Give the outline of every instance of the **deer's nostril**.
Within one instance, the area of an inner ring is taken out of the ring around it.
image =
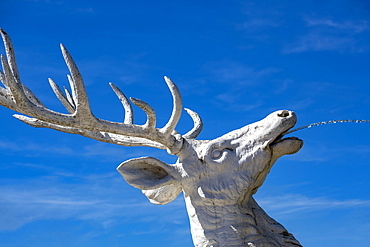
[[[277,114],[279,117],[288,117],[290,114],[290,112],[286,110],[284,110],[280,112]]]

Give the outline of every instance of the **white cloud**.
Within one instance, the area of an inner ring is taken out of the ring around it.
[[[358,44],[361,39],[359,36],[369,29],[369,23],[366,21],[354,21],[350,20],[339,22],[329,19],[305,18],[305,21],[308,28],[307,34],[301,36],[294,42],[285,47],[284,52],[287,53],[299,53],[309,51],[333,51],[357,53],[366,51],[368,48]]]
[[[73,13],[95,13],[95,10],[91,7],[86,7],[84,8],[79,8],[75,9]]]
[[[168,212],[173,213],[172,221],[176,222],[183,216],[175,213],[179,208],[183,209],[183,204],[182,200],[176,200],[163,208],[150,204],[140,192],[135,189],[131,189],[117,173],[110,173],[97,176],[88,176],[80,178],[75,178],[76,183],[70,183],[55,182],[54,178],[45,177],[34,180],[29,179],[25,180],[18,179],[16,184],[7,179],[8,184],[0,186],[0,210],[2,213],[0,216],[0,231],[10,231],[18,229],[24,225],[35,221],[44,220],[66,220],[70,219],[92,221],[99,224],[105,228],[131,221],[149,221],[164,222],[170,220],[165,217],[161,217],[162,214],[167,215]]]
[[[271,27],[277,27],[281,26],[282,22],[280,21],[273,20],[267,19],[254,19],[252,20],[246,21],[239,25],[238,28],[241,29],[248,29],[248,30],[252,28]]]
[[[370,200],[353,199],[341,200],[337,200],[323,197],[313,198],[298,194],[285,194],[287,195],[272,197],[267,197],[259,198],[258,201],[262,208],[274,215],[287,215],[298,214],[304,212],[309,212],[322,210],[335,209],[340,209],[360,207],[370,208]]]
[[[0,142],[0,148],[6,150],[16,151],[20,151],[23,153],[35,152],[50,153],[59,155],[78,156],[100,156],[121,157],[124,152],[123,147],[115,146],[103,143],[96,143],[88,145],[84,145],[78,149],[71,147],[69,147],[59,143],[58,144],[42,143],[35,142],[31,140],[23,141],[16,140],[8,141],[4,140]]]
[[[279,72],[281,70],[272,67],[268,68],[260,68],[252,67],[236,61],[212,61],[214,62],[209,62],[203,66],[202,73],[205,74],[204,80],[212,82],[218,86],[223,87],[222,93],[218,92],[215,92],[215,96],[212,100],[212,103],[225,110],[230,111],[248,111],[260,107],[264,102],[263,98],[255,94],[251,96],[251,91],[254,91],[254,87],[260,87],[265,85],[263,81],[268,77]],[[242,98],[248,98],[250,99],[247,104],[240,104]],[[212,87],[208,91],[212,93]]]
[[[259,1],[254,2],[252,1],[246,1],[242,3],[241,11],[245,16],[246,20],[239,26],[239,28],[259,30],[262,28],[268,28],[272,27],[274,28],[280,26],[285,23],[282,17],[284,15],[285,11],[274,5],[273,5]]]
[[[238,112],[243,111],[249,111],[257,108],[262,106],[263,105],[263,101],[261,100],[254,102],[250,104],[240,104],[240,100],[239,99],[244,95],[239,93],[233,92],[226,92],[228,93],[221,94],[216,96],[215,98],[223,103],[224,103],[224,109],[230,111]]]
[[[35,2],[39,3],[37,2],[46,3],[50,4],[48,3],[55,4],[62,4],[65,2],[63,1],[58,1],[44,0],[43,1],[37,0],[26,0],[26,1],[31,2]]]
[[[47,151],[44,145],[31,141],[10,141],[2,140],[4,141],[0,141],[0,148],[8,150],[17,151],[39,151],[52,153],[68,155],[72,155],[76,152],[74,150],[68,147],[56,146],[48,146]]]
[[[359,52],[363,49],[358,49],[353,47],[355,43],[354,39],[350,37],[340,37],[319,33],[311,33],[306,35],[299,38],[296,42],[289,46],[284,49],[284,53],[299,53],[309,51],[343,51],[347,50],[355,52]]]
[[[307,26],[312,27],[316,26],[327,27],[335,29],[345,30],[355,34],[355,33],[359,33],[364,31],[370,28],[368,21],[361,20],[359,21],[352,21],[336,22],[332,20],[328,19],[319,19],[307,18],[305,19]]]
[[[273,74],[280,71],[279,69],[275,68],[269,68],[259,69],[252,67],[248,66],[244,64],[232,61],[221,61],[217,62],[210,62],[203,67],[203,70],[208,74],[212,81],[216,81],[233,85],[252,85],[257,83],[260,78],[264,76]]]

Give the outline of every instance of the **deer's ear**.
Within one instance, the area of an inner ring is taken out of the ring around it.
[[[180,194],[182,190],[177,181],[173,176],[174,169],[167,164],[157,159],[150,157],[143,157],[141,158],[131,159],[120,164],[117,169],[126,181],[128,183],[134,187],[142,190],[151,202],[155,204],[165,204],[170,202],[176,198]]]
[[[176,199],[178,195],[182,192],[182,188],[176,183],[177,184],[172,184],[163,186],[159,188],[151,190],[142,190],[142,193],[148,198],[150,202],[154,204],[161,205],[169,203]]]

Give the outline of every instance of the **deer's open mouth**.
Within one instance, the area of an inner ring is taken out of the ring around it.
[[[271,142],[270,146],[273,145],[278,144],[276,143],[282,142],[286,140],[300,140],[299,138],[295,137],[285,137],[284,139],[284,134],[280,134],[276,139]]]
[[[284,134],[285,133],[281,134],[274,140],[270,143],[270,148],[272,149],[274,153],[282,155],[295,153],[299,151],[303,145],[303,141],[300,139],[296,137],[285,137],[284,139]]]

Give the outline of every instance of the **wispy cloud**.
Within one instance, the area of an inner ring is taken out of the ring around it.
[[[165,214],[169,211],[173,212],[175,222],[179,220],[174,211],[184,206],[182,200],[177,200],[162,209],[149,203],[144,196],[140,197],[133,197],[132,193],[141,193],[137,190],[133,191],[123,180],[118,174],[114,173],[98,175],[88,176],[80,178],[76,178],[77,184],[55,182],[51,179],[47,177],[35,180],[18,181],[17,185],[7,185],[0,186],[0,210],[2,213],[0,217],[0,231],[6,231],[16,230],[24,225],[35,221],[44,220],[65,220],[70,219],[91,221],[101,224],[102,227],[111,227],[123,222],[138,221],[156,221],[161,222],[160,214]],[[166,217],[163,217],[163,221],[167,221]],[[25,187],[20,184],[29,184]]]
[[[243,22],[242,24],[238,25],[238,29],[251,29],[265,27],[277,27],[281,26],[282,22],[280,20],[280,22],[275,20],[267,19],[253,19]]]
[[[280,71],[278,68],[267,68],[259,69],[240,63],[232,61],[220,61],[218,62],[210,62],[203,67],[203,69],[212,79],[212,81],[216,81],[230,84],[235,85],[252,85],[258,83],[258,79],[262,78],[264,76],[273,74]]]
[[[360,207],[370,208],[370,200],[351,199],[343,200],[337,200],[323,197],[313,198],[298,194],[287,194],[282,196],[270,197],[259,198],[258,201],[263,208],[275,215],[291,215],[294,213],[309,212],[322,210],[335,209],[340,209]]]
[[[321,19],[307,18],[305,19],[307,26],[312,27],[318,26],[325,27],[342,30],[345,30],[349,32],[354,34],[362,32],[366,30],[370,27],[368,22],[363,20],[356,21],[348,20],[350,21],[338,22],[334,22],[333,20],[329,19]]]
[[[99,157],[99,162],[106,163],[111,163],[118,164],[126,159],[148,155],[154,156],[166,160],[168,155],[164,151],[148,148],[136,147],[124,147],[116,145],[97,142],[95,142],[88,144],[81,142],[81,144],[75,144],[71,146],[61,143],[53,143],[47,142],[37,143],[31,140],[21,142],[16,140],[14,141],[4,141],[0,141],[0,150],[6,150],[6,155],[10,156],[14,155],[26,158],[29,157],[51,157],[53,158],[62,156],[73,161],[74,158],[92,160]]]
[[[249,66],[245,64],[233,61],[219,61],[217,62],[208,62],[203,68],[203,72],[206,76],[208,81],[222,85],[223,84],[224,89],[223,93],[215,95],[217,102],[225,108],[229,110],[234,110],[243,111],[253,109],[264,103],[261,100],[255,101],[251,104],[240,105],[240,101],[236,106],[235,102],[237,102],[253,89],[250,88],[261,86],[261,80],[266,77],[281,71],[277,68],[261,68],[261,69]]]
[[[95,12],[94,8],[90,7],[86,7],[84,8],[78,8],[73,11],[73,13],[87,13],[87,14],[91,13],[95,13]]]
[[[356,21],[350,20],[339,22],[331,19],[319,18],[305,18],[305,22],[308,29],[308,33],[297,38],[297,40],[291,44],[285,47],[284,52],[287,53],[297,53],[309,51],[335,51],[356,53],[365,51],[369,48],[359,44],[359,40],[361,40],[360,34],[368,31],[370,26],[368,22],[363,20]]]
[[[46,151],[52,153],[68,155],[72,155],[76,152],[72,149],[68,147],[56,146],[48,146],[47,150],[46,150],[44,145],[31,141],[26,142],[24,141],[11,141],[1,140],[0,143],[0,148],[3,149],[14,151],[42,151],[42,152]]]
[[[238,26],[239,29],[258,30],[262,28],[273,28],[281,26],[284,22],[282,18],[281,18],[284,12],[275,6],[258,1],[254,2],[253,1],[249,1],[241,4],[243,4],[242,11],[245,16],[246,20]]]
[[[332,150],[331,150],[326,146],[318,144],[317,145],[313,147],[315,148],[305,147],[300,151],[300,152],[295,155],[290,157],[291,160],[293,160],[301,162],[324,162],[328,160],[333,160],[333,159],[337,153]],[[293,135],[300,135],[295,133],[294,133]]]
[[[225,105],[227,110],[238,111],[247,111],[255,109],[263,105],[263,101],[261,100],[253,102],[249,104],[241,104],[239,98],[243,97],[243,93],[231,92],[227,92],[227,93],[216,95],[216,99],[221,103]]]
[[[25,1],[32,2],[36,2],[47,3],[58,4],[62,4],[65,2],[63,1],[58,1],[44,0],[27,0]]]
[[[289,157],[290,160],[301,162],[317,162],[322,163],[327,161],[331,161],[331,162],[343,159],[346,157],[355,157],[360,158],[367,157],[370,151],[370,146],[363,144],[358,144],[346,145],[344,141],[340,144],[336,143],[323,142],[321,139],[316,140],[312,138],[308,140],[309,137],[307,132],[303,135],[302,131],[292,133],[293,137],[295,135],[299,136],[308,142],[298,153],[294,155]],[[302,135],[306,137],[305,139]]]
[[[309,51],[341,51],[349,49],[355,44],[354,39],[349,37],[339,37],[328,35],[324,35],[321,33],[311,33],[299,38],[297,42],[295,42],[291,47],[286,47],[284,51],[287,53],[299,53]]]

